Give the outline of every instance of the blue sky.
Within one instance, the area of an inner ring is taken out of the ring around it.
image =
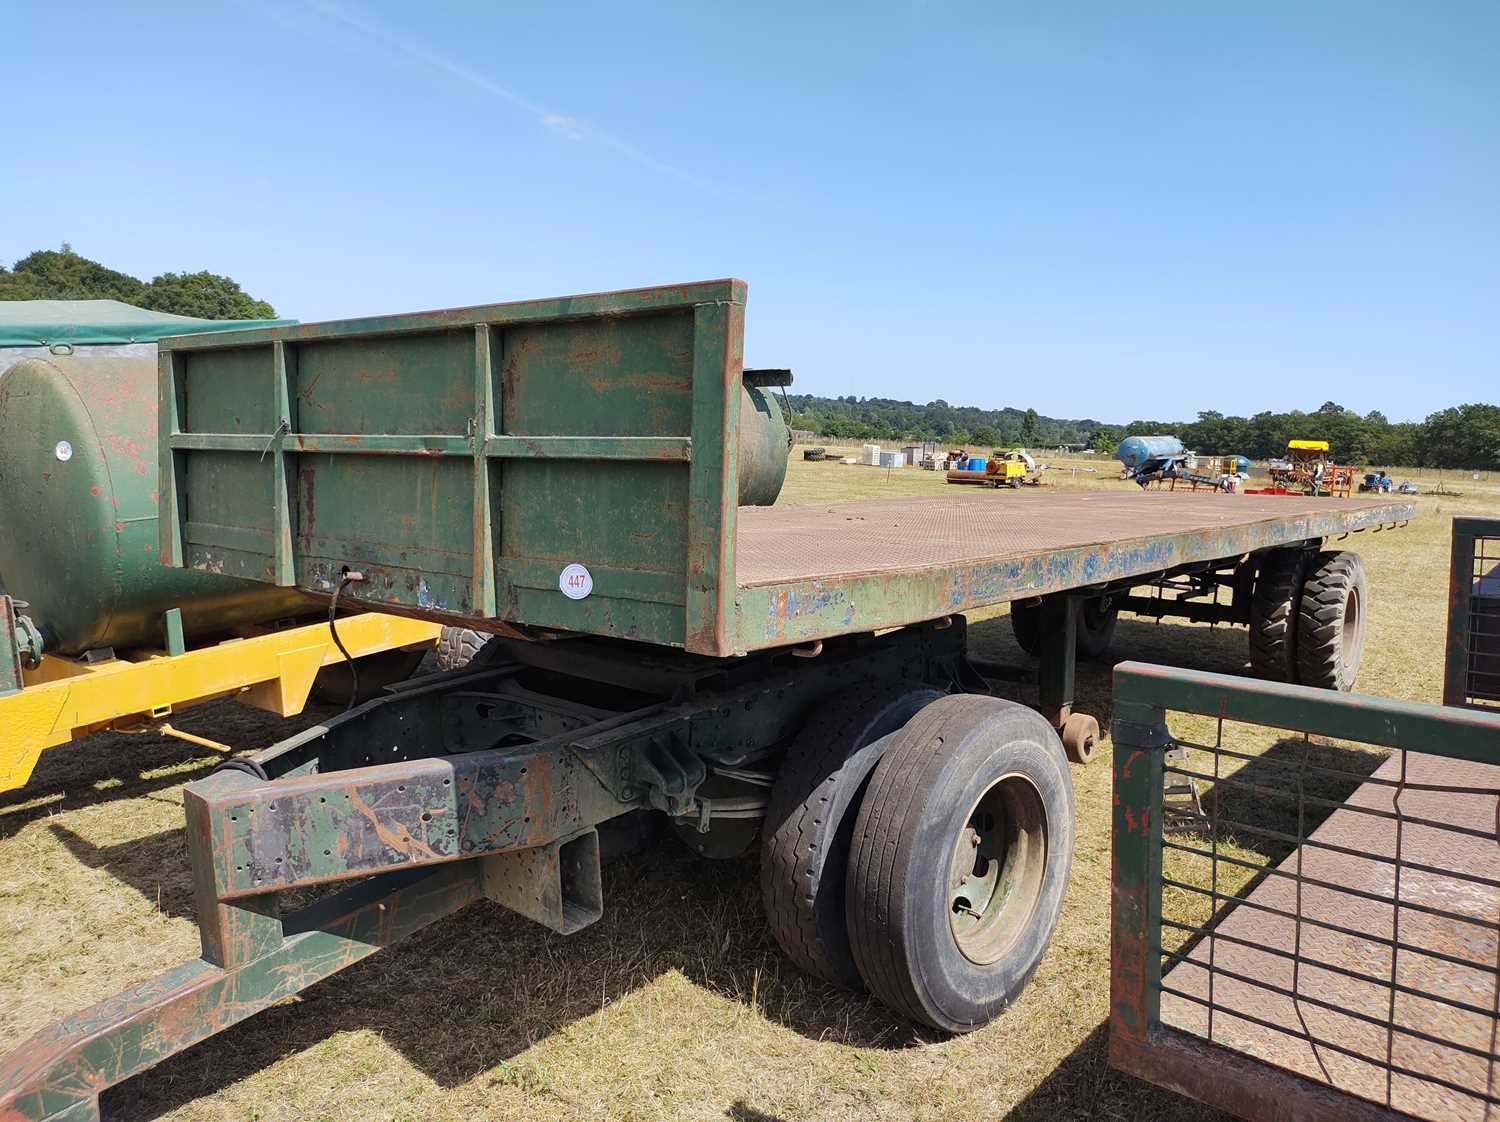
[[[205,268],[231,275],[282,313],[309,321],[737,275],[749,281],[747,363],[793,366],[802,391],[1035,407],[1044,414],[1115,420],[1342,404],[1406,420],[1461,401],[1500,400],[1500,2],[1460,2],[909,3],[433,4],[247,2],[168,5],[18,3],[5,14],[9,158],[0,196],[0,261],[69,241],[78,252],[138,275]]]

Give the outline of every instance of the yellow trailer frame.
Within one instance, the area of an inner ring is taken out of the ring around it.
[[[344,661],[331,636],[328,621],[227,640],[174,655],[161,651],[134,651],[110,660],[91,662],[47,655],[35,669],[23,670],[22,689],[0,696],[0,793],[26,784],[42,752],[100,730],[155,731],[223,751],[232,747],[173,728],[166,720],[176,711],[227,696],[287,718],[303,711],[319,670]],[[429,622],[371,612],[338,619],[339,638],[353,659],[395,649],[413,650],[435,645],[442,627]]]

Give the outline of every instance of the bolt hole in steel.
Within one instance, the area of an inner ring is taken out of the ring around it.
[[[957,947],[966,958],[979,965],[990,965],[1003,957],[1027,929],[1040,898],[1046,862],[1046,814],[1039,791],[1026,777],[1013,774],[1001,777],[983,792],[964,820],[953,845],[949,880],[950,928]]]

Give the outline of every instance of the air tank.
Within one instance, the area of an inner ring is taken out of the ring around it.
[[[1184,447],[1176,437],[1165,435],[1154,435],[1150,436],[1130,436],[1121,441],[1116,454],[1118,460],[1128,469],[1136,470],[1149,461],[1184,455]]]
[[[99,357],[49,356],[24,359],[0,374],[0,583],[9,595],[29,603],[26,613],[41,630],[49,652],[74,655],[100,647],[160,646],[163,641],[162,615],[168,608],[180,608],[187,636],[221,633],[239,625],[303,614],[317,603],[293,590],[160,565],[158,558],[157,364],[154,357]]]
[[[773,505],[785,480],[791,441],[789,428],[778,403],[763,385],[753,384],[753,372],[742,388],[738,441],[738,504],[744,506]]]

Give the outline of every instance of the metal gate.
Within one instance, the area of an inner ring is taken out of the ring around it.
[[[1447,649],[1444,683],[1444,704],[1500,710],[1500,519],[1455,518],[1453,522]]]
[[[1411,1116],[1447,1120],[1500,1118],[1500,844],[1500,714],[1374,698],[1147,665],[1123,664],[1115,673],[1111,1060],[1118,1068],[1251,1119],[1366,1119]],[[1463,704],[1483,708],[1500,694],[1500,663],[1494,655],[1500,608],[1487,583],[1500,577],[1500,522],[1456,521],[1447,688],[1461,682]]]

